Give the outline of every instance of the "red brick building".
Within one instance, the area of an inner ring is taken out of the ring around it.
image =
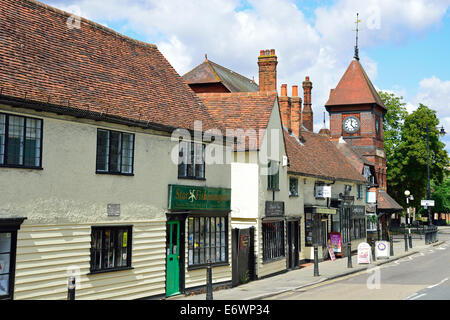
[[[387,109],[360,63],[357,57],[350,64],[335,89],[331,89],[329,99],[325,105],[330,117],[330,139],[338,145],[345,144],[345,148],[341,145],[340,150],[351,160],[355,167],[365,165],[369,167],[373,166],[375,179],[368,186],[370,191],[376,191],[377,213],[381,220],[383,233],[389,224],[388,214],[404,209],[387,194],[386,174],[387,170],[383,136],[383,119]]]

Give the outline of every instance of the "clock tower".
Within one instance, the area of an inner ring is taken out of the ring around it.
[[[356,152],[374,165],[377,183],[379,188],[386,190],[386,162],[383,139],[383,119],[387,110],[359,61],[357,54],[355,54],[355,59],[352,61],[335,89],[331,89],[329,99],[325,105],[330,117],[330,126],[331,140],[338,141],[342,139]]]

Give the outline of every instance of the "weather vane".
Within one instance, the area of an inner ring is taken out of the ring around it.
[[[357,13],[357,18],[355,24],[356,22],[356,40],[355,51],[354,58],[357,60],[359,60],[358,45],[358,31],[359,31],[358,27],[358,23],[362,21],[359,20],[359,13]]]

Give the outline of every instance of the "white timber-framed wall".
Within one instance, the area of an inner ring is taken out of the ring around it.
[[[279,109],[278,100],[276,98],[261,144],[261,149],[257,151],[235,152],[234,162],[231,171],[232,198],[231,203],[232,215],[232,227],[237,228],[255,227],[255,271],[258,278],[281,272],[287,270],[287,236],[286,227],[288,218],[296,218],[300,220],[303,212],[303,194],[299,191],[298,197],[289,197],[289,178],[287,173],[288,167],[283,165],[283,157],[287,157],[284,142],[283,131]],[[265,211],[266,201],[284,201],[284,216],[278,218],[284,221],[284,244],[285,252],[284,256],[269,262],[263,261],[263,247],[262,224],[265,218]],[[272,191],[268,190],[267,163],[267,158],[279,161],[279,191],[275,191],[275,197]]]
[[[0,167],[0,217],[27,217],[18,231],[14,299],[67,299],[67,285],[69,270],[79,270],[78,285],[76,291],[76,299],[133,299],[165,295],[166,252],[166,214],[168,210],[168,184],[175,184],[227,188],[231,186],[231,165],[221,164],[206,165],[206,180],[178,179],[178,164],[171,162],[171,151],[179,145],[167,132],[69,116],[0,104],[0,113],[43,119],[42,142],[42,170]],[[91,226],[132,225],[131,269],[94,274],[90,273]],[[134,170],[131,176],[96,173],[97,132],[100,128],[134,134]],[[231,281],[231,265],[212,275],[215,281]],[[186,271],[186,287],[200,283],[196,278],[199,271]],[[120,204],[120,216],[107,216],[107,204]],[[230,240],[228,240],[229,252],[231,252]]]

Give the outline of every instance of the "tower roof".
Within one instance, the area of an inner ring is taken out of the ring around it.
[[[329,98],[325,106],[338,106],[358,104],[376,104],[382,108],[386,109],[381,99],[359,61],[360,60],[353,60],[349,66],[335,89],[331,89]]]

